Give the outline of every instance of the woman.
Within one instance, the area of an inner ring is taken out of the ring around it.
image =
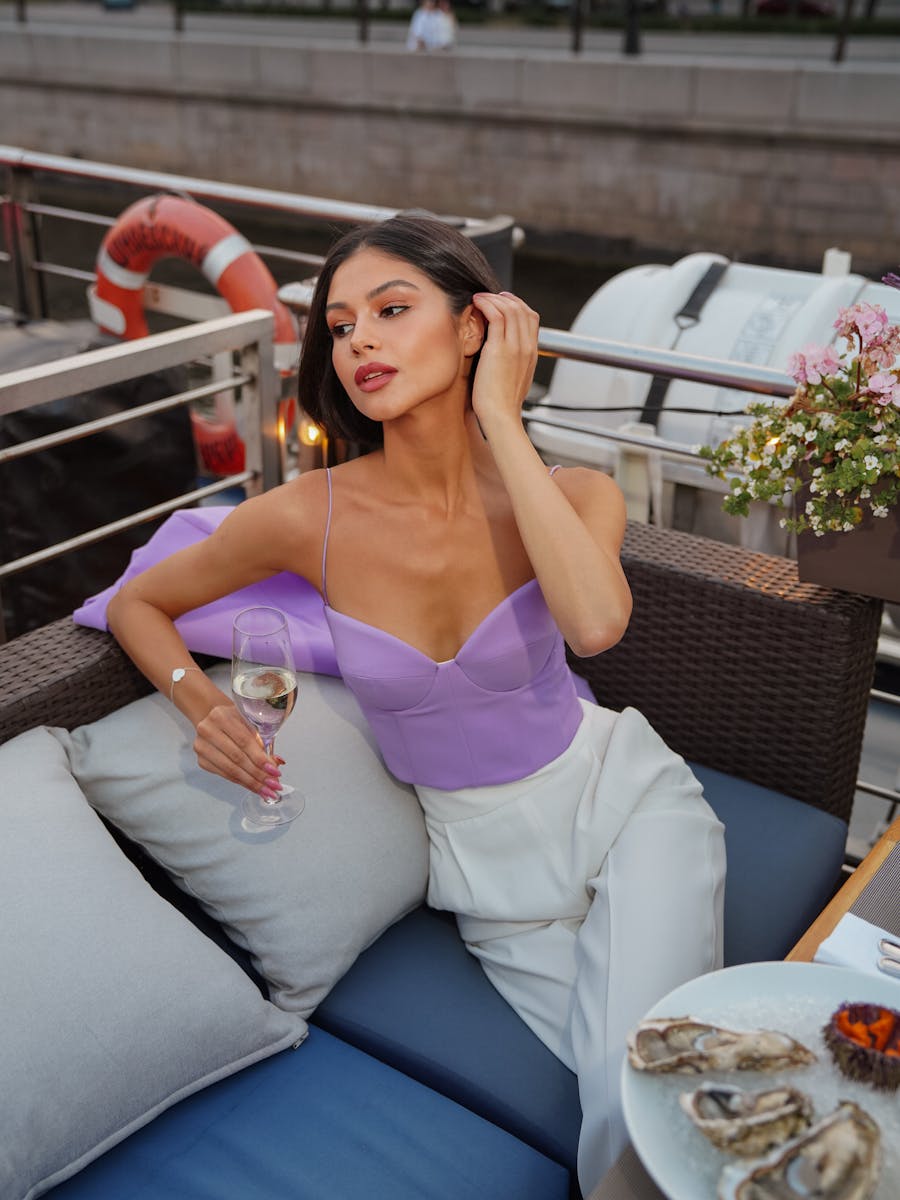
[[[520,412],[536,363],[538,317],[524,302],[498,287],[481,253],[460,233],[430,218],[402,216],[344,236],[324,264],[310,311],[300,372],[300,402],[332,435],[369,443],[374,451],[327,471],[312,472],[239,506],[211,537],[152,568],[125,586],[108,608],[109,626],[136,664],[193,722],[201,766],[271,797],[280,775],[227,696],[195,669],[172,621],[182,612],[287,569],[320,587],[342,675],[360,700],[391,771],[417,787],[430,837],[429,903],[456,912],[464,940],[497,988],[550,1048],[578,1074],[584,1116],[578,1174],[587,1195],[625,1143],[617,1086],[626,1032],[666,990],[721,964],[722,831],[690,772],[632,709],[618,715],[578,699],[564,656],[563,638],[582,656],[613,647],[627,627],[632,599],[618,559],[625,521],[623,498],[611,478],[585,469],[547,470],[525,435]]]

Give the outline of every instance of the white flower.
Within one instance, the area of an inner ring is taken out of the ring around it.
[[[786,520],[785,518],[781,518],[778,522],[779,526],[782,530],[786,528]]]
[[[887,517],[889,511],[886,506],[878,505],[872,505],[872,513],[874,517],[878,517],[880,518]]]
[[[816,441],[817,434],[814,429],[808,429],[804,435],[804,442],[809,443]]]
[[[833,428],[835,424],[835,419],[834,414],[828,412],[821,414],[819,421],[820,429],[829,430]]]
[[[799,422],[793,422],[786,427],[786,433],[787,433],[795,437],[803,437],[806,431],[804,425]]]
[[[815,510],[814,502],[808,501],[805,506],[805,513],[808,515],[812,514]]]
[[[866,455],[864,459],[864,466],[866,470],[876,470],[879,466],[879,461],[877,457],[873,455]]]
[[[854,525],[851,521],[846,521],[843,525],[843,531],[848,532],[854,530]]]
[[[847,438],[842,438],[835,443],[835,450],[839,452],[850,448],[852,444]]]
[[[880,434],[873,438],[874,444],[881,446],[888,442],[888,437],[884,434]]]
[[[818,483],[814,480],[812,480],[809,485],[809,490],[812,494],[816,492],[820,489]]]
[[[863,486],[860,490],[859,494],[861,499],[866,499],[870,498],[871,494],[871,489],[867,486]]]
[[[818,465],[813,471],[813,477],[818,477],[824,473],[824,468]]]

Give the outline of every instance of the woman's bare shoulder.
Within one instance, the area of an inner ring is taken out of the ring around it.
[[[327,515],[327,481],[324,469],[306,472],[287,482],[240,503],[221,524],[216,533],[218,544],[239,544],[270,559],[270,565],[276,569],[285,569],[320,543]]]
[[[600,470],[584,467],[561,468],[555,472],[553,478],[579,514],[587,523],[611,536],[620,544],[624,535],[626,519],[626,508],[623,493],[613,478]]]
[[[620,488],[612,477],[600,470],[587,467],[561,467],[554,472],[553,477],[565,493],[573,499],[577,497],[606,499],[610,501],[623,497]]]

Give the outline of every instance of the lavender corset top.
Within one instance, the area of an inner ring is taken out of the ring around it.
[[[547,607],[537,580],[532,579],[508,596],[478,625],[453,659],[438,663],[400,638],[330,608],[325,592],[325,612],[342,678],[355,695],[369,723],[388,768],[402,781],[448,790],[506,782],[525,777],[557,757],[569,746],[582,718],[582,710],[566,660],[563,639]]]

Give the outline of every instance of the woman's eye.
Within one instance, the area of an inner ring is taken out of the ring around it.
[[[394,317],[407,310],[409,306],[404,304],[391,304],[385,306],[381,311],[381,316]]]
[[[333,338],[338,339],[345,337],[351,331],[353,327],[351,323],[336,323],[331,327],[330,331]]]

